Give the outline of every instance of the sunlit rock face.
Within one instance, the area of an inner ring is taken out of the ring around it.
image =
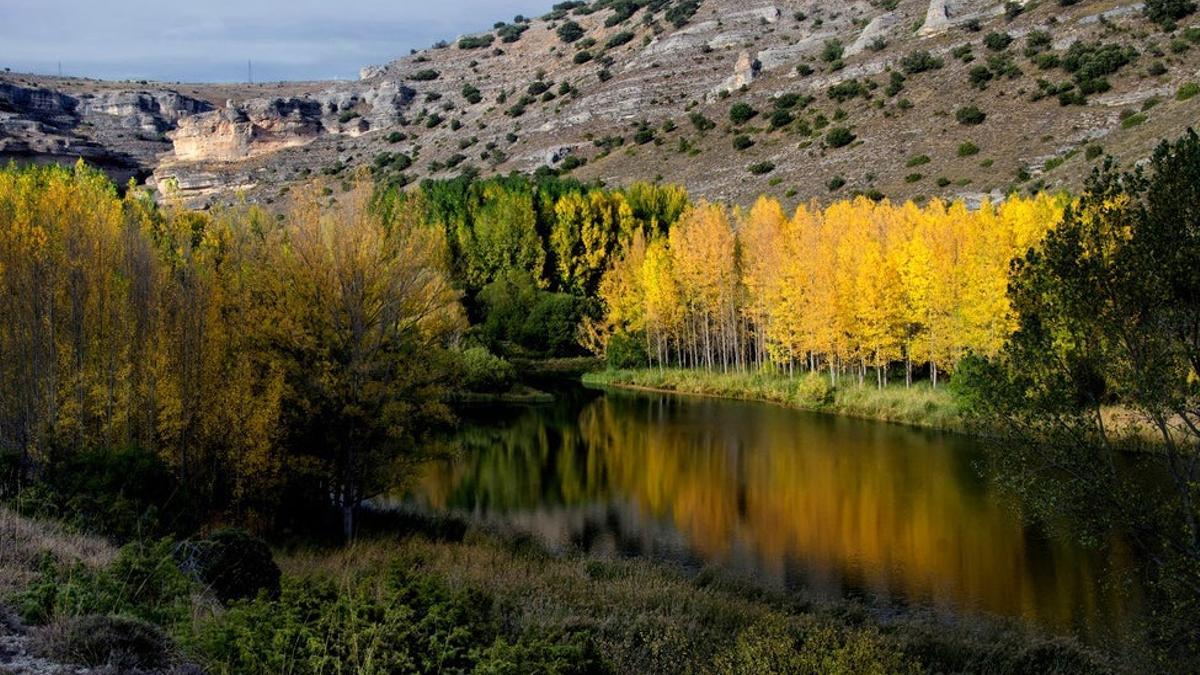
[[[205,161],[228,162],[240,160],[290,147],[307,144],[323,132],[321,121],[321,106],[318,101],[293,98],[289,99],[254,100],[239,104],[231,104],[222,110],[181,119],[177,129],[171,134],[176,158],[185,161]]]

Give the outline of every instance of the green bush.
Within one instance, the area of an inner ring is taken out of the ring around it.
[[[747,169],[752,175],[764,175],[773,172],[776,168],[774,163],[767,161],[751,164]]]
[[[917,50],[905,55],[900,61],[900,65],[906,74],[911,75],[942,68],[944,64],[943,60],[933,56],[928,50]]]
[[[438,71],[431,69],[424,69],[416,72],[410,76],[410,79],[416,81],[430,81],[438,79],[441,75]]]
[[[610,337],[605,352],[605,363],[611,369],[629,369],[646,367],[650,362],[647,354],[644,335],[631,335],[623,332],[619,332]]]
[[[848,145],[858,138],[850,129],[843,127],[835,127],[828,132],[825,137],[825,143],[832,148],[840,148]]]
[[[738,135],[733,138],[732,144],[735,149],[741,151],[753,146],[755,142],[747,135]]]
[[[43,561],[37,577],[16,599],[17,609],[28,623],[41,625],[57,620],[90,615],[124,615],[147,621],[159,626],[170,627],[182,624],[189,616],[194,585],[183,575],[176,563],[173,543],[169,538],[154,542],[134,542],[123,547],[112,564],[99,570],[91,570],[78,563],[71,565],[59,565],[49,558]]]
[[[984,43],[987,48],[994,51],[1002,51],[1008,48],[1014,39],[1010,34],[998,32],[994,32],[988,34],[985,38]]]
[[[470,392],[503,392],[511,388],[516,378],[515,370],[509,362],[493,354],[483,346],[468,347],[457,353],[462,374],[462,390]]]
[[[502,628],[499,612],[492,597],[473,589],[451,587],[432,576],[413,572],[398,563],[383,570],[357,574],[341,581],[315,575],[286,582],[278,600],[259,599],[238,605],[201,623],[190,646],[208,672],[219,674],[266,672],[351,672],[371,675],[404,672],[475,672],[498,673],[550,672],[573,673],[596,672],[602,668],[597,652],[586,633],[555,637],[526,633],[509,637]]]
[[[585,33],[584,29],[577,23],[573,21],[567,21],[559,26],[556,31],[557,36],[565,43],[571,43],[576,41],[583,37]]]
[[[733,123],[738,125],[746,123],[757,115],[758,111],[748,104],[743,102],[740,102],[733,105],[730,110],[729,115],[730,119]]]
[[[958,157],[966,157],[975,155],[979,153],[980,149],[977,145],[969,141],[966,141],[959,145],[957,152]]]
[[[180,547],[187,550],[186,562],[193,566],[199,578],[223,602],[252,598],[263,592],[273,597],[278,595],[280,586],[280,572],[266,543],[243,530],[231,528],[217,531],[206,539],[188,547]]]
[[[1176,93],[1176,100],[1181,101],[1186,101],[1200,94],[1200,83],[1190,82],[1180,86]]]
[[[606,49],[614,49],[628,43],[634,39],[635,35],[632,31],[623,31],[609,38],[609,39],[605,44]]]
[[[955,114],[956,119],[960,124],[970,126],[982,124],[986,118],[986,114],[976,106],[965,106],[958,109]]]
[[[489,47],[495,42],[495,35],[488,33],[477,36],[467,36],[460,39],[458,43],[459,49],[467,50],[484,48]]]

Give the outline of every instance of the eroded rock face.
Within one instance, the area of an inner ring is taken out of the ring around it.
[[[203,161],[232,162],[308,143],[323,133],[321,102],[313,99],[289,98],[285,99],[254,99],[238,104],[230,103],[223,109],[209,113],[187,117],[180,120],[178,126],[169,136],[173,142],[176,159],[184,161]]]
[[[150,132],[163,132],[174,127],[179,120],[185,117],[210,111],[214,108],[206,102],[184,96],[172,91],[150,92],[114,92],[82,97],[79,104],[81,115],[106,115],[120,118],[122,127],[137,128]]]

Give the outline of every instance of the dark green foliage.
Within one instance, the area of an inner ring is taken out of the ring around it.
[[[988,83],[994,78],[993,74],[987,66],[980,65],[975,67],[970,70],[968,79],[972,86],[981,90],[986,88]]]
[[[1171,27],[1177,21],[1196,11],[1197,5],[1193,0],[1147,0],[1144,7],[1144,13],[1150,20],[1164,27],[1164,29]]]
[[[664,15],[665,19],[677,28],[681,28],[688,23],[699,8],[700,4],[700,0],[678,0]]]
[[[1191,132],[1175,144],[1162,143],[1147,167],[1120,174],[1111,159],[1093,173],[1077,206],[1069,208],[1062,223],[1048,235],[1040,250],[1030,252],[1014,266],[1008,294],[1019,319],[1018,328],[997,359],[968,361],[962,375],[963,408],[1003,435],[993,447],[998,476],[1043,518],[1069,518],[1082,537],[1102,539],[1115,527],[1138,534],[1137,541],[1153,562],[1153,591],[1161,594],[1163,613],[1151,621],[1151,631],[1162,648],[1192,663],[1200,656],[1194,637],[1194,618],[1200,606],[1200,529],[1200,484],[1194,459],[1200,436],[1192,426],[1168,431],[1172,420],[1197,415],[1198,394],[1194,373],[1200,358],[1200,279],[1195,262],[1200,256],[1200,137]],[[1121,445],[1102,421],[1102,408],[1115,403],[1130,411],[1154,429],[1160,463],[1126,471]],[[1164,481],[1142,481],[1148,471],[1162,472]],[[1065,480],[1034,479],[1044,475],[1063,476]]]
[[[772,129],[778,129],[786,127],[794,121],[794,117],[787,109],[777,109],[770,115],[770,125]]]
[[[557,28],[556,33],[560,40],[568,44],[576,41],[583,37],[585,33],[584,29],[577,23],[573,21],[567,21]]]
[[[653,129],[643,126],[636,131],[633,138],[634,142],[639,145],[643,145],[655,141],[655,133]]]
[[[1089,162],[1103,155],[1104,151],[1102,146],[1094,144],[1088,146],[1085,150],[1085,157]]]
[[[340,113],[338,119],[339,123],[345,124],[361,116],[359,112],[351,110],[347,110]]]
[[[734,148],[738,151],[748,149],[754,145],[754,141],[747,135],[739,135],[734,137],[732,143]]]
[[[984,43],[987,48],[994,51],[1002,51],[1008,48],[1015,38],[1006,33],[994,32],[988,34],[985,38]]]
[[[825,137],[825,143],[831,148],[840,148],[850,144],[858,137],[849,129],[844,127],[835,127],[828,132]]]
[[[477,36],[469,36],[461,38],[458,43],[458,47],[465,50],[485,48],[491,46],[495,40],[495,35],[488,33]]]
[[[460,387],[463,392],[502,392],[510,390],[516,379],[516,373],[512,365],[504,359],[493,354],[483,346],[474,346],[456,353],[461,378]]]
[[[155,453],[135,448],[84,450],[45,465],[39,485],[20,494],[17,507],[27,514],[66,521],[84,531],[99,533],[121,540],[189,531],[194,527],[198,516],[192,509],[193,501],[201,497],[195,490],[206,486],[180,484],[171,470]],[[204,491],[219,490],[219,486],[209,486]]]
[[[838,190],[845,186],[847,182],[842,176],[835,176],[827,182],[826,186],[831,193]]]
[[[822,60],[828,63],[834,63],[841,60],[844,53],[844,46],[839,40],[835,39],[826,40],[820,56]]]
[[[482,98],[480,90],[471,84],[468,83],[463,85],[461,92],[462,97],[470,104],[477,104],[481,102]]]
[[[856,79],[850,79],[832,86],[826,91],[829,98],[838,102],[844,102],[859,96],[866,98],[870,95],[869,89],[863,83]]]
[[[194,646],[210,671],[218,673],[320,672],[331,668],[335,672],[457,672],[512,673],[520,672],[587,673],[602,671],[598,654],[585,636],[565,635],[554,638],[530,633],[510,635],[503,630],[500,613],[491,597],[473,589],[454,588],[433,577],[409,571],[397,563],[385,570],[361,574],[342,583],[315,576],[286,583],[278,601],[260,600],[231,608],[225,615],[202,625]]]
[[[980,150],[978,146],[968,140],[960,144],[957,150],[957,156],[964,157],[972,156],[978,154]]]
[[[933,56],[928,50],[919,50],[911,52],[903,57],[900,61],[901,67],[907,75],[911,75],[941,68],[944,64],[943,60]]]
[[[412,74],[409,79],[416,81],[430,81],[438,79],[441,75],[438,71],[431,69],[423,69]]]
[[[975,105],[962,107],[956,110],[955,117],[960,124],[967,125],[977,125],[983,123],[986,118],[986,114]]]
[[[529,26],[525,23],[513,23],[501,26],[497,30],[497,35],[499,35],[503,43],[513,43],[518,41],[524,32],[528,30]]]
[[[716,123],[699,112],[693,112],[689,114],[689,120],[697,131],[704,132],[715,128]]]
[[[493,345],[500,349],[506,345],[518,347],[523,350],[547,356],[572,356],[581,353],[576,336],[576,329],[582,316],[583,300],[565,293],[555,293],[539,289],[529,275],[513,272],[502,277],[484,287],[479,294],[479,301],[486,310],[486,317],[481,327],[482,335]]]
[[[1105,76],[1114,74],[1137,58],[1136,50],[1115,44],[1108,44],[1076,42],[1071,46],[1061,62],[1063,69],[1072,74],[1081,94],[1085,97],[1094,93],[1101,93],[1111,88]]]
[[[386,139],[388,142],[393,144],[401,142],[407,139],[407,136],[403,133],[398,131],[394,131],[389,133]]]
[[[58,661],[98,668],[110,668],[117,672],[131,672],[165,668],[171,663],[173,647],[168,637],[157,626],[135,618],[116,616],[89,615],[66,620],[63,624],[43,631],[37,635],[38,651]]]
[[[125,615],[169,628],[186,620],[190,610],[190,595],[196,589],[176,565],[173,542],[168,538],[155,542],[134,542],[123,547],[112,564],[100,570],[91,570],[80,564],[61,566],[48,557],[43,563],[38,576],[16,599],[16,605],[25,621],[35,624],[46,624],[58,619],[90,615]]]
[[[278,596],[280,583],[280,572],[266,543],[241,529],[223,529],[214,533],[204,540],[183,548],[185,563],[194,569],[200,581],[208,587],[222,602],[252,598],[263,592],[272,597]]]
[[[764,175],[773,172],[776,168],[774,163],[767,161],[751,164],[747,169],[752,175]]]
[[[649,363],[644,335],[631,335],[623,332],[619,332],[611,336],[605,350],[605,363],[611,369],[630,369],[647,367]]]
[[[891,71],[889,75],[889,83],[885,90],[886,95],[890,97],[896,96],[903,90],[906,80],[905,76],[898,71]]]
[[[632,31],[622,31],[609,38],[605,44],[606,49],[614,49],[630,42],[634,39],[635,35]]]
[[[729,115],[731,122],[738,125],[746,123],[758,115],[758,111],[748,104],[743,102],[740,102],[733,105],[730,110]]]
[[[591,52],[587,50],[581,50],[575,54],[573,58],[573,62],[578,65],[584,64],[588,62],[593,59]]]

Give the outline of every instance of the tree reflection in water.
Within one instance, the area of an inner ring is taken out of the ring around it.
[[[1137,604],[1113,582],[1132,566],[1130,550],[1115,536],[1103,550],[1091,550],[1022,520],[1018,511],[981,477],[982,450],[966,437],[793,411],[771,405],[643,393],[571,391],[554,405],[500,410],[468,420],[456,435],[464,451],[453,459],[428,464],[407,499],[424,507],[457,511],[486,522],[532,532],[553,549],[670,559],[693,565],[715,564],[751,575],[773,588],[802,588],[825,598],[850,594],[953,612],[982,612],[1020,618],[1094,639],[1119,634]]]

